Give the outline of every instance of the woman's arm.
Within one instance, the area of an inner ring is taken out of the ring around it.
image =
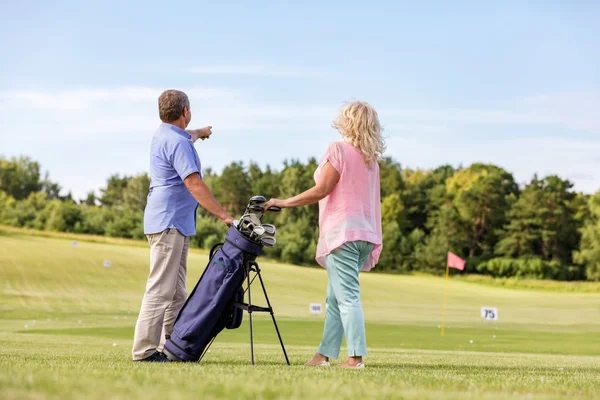
[[[265,206],[265,210],[271,206],[278,206],[283,208],[287,208],[303,206],[313,204],[330,194],[339,180],[340,176],[336,169],[327,161],[321,170],[319,182],[312,188],[298,195],[285,200],[277,199],[272,199],[267,202]]]

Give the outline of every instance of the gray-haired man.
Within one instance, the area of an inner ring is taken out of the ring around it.
[[[185,284],[189,243],[189,237],[195,235],[196,211],[199,204],[228,225],[232,223],[233,219],[216,200],[201,178],[201,163],[193,144],[198,138],[203,140],[211,136],[211,126],[189,132],[185,130],[192,119],[188,96],[184,93],[176,90],[166,90],[159,98],[159,114],[162,121],[152,140],[150,155],[150,191],[144,215],[144,230],[151,248],[150,261],[150,271],[142,304],[135,330],[132,357],[134,361],[146,361],[155,362],[168,361],[161,351],[166,337],[171,334],[175,320],[187,296]]]

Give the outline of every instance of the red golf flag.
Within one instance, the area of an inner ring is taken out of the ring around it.
[[[462,271],[464,269],[466,261],[457,256],[451,252],[448,252],[447,266],[451,268],[454,268]]]

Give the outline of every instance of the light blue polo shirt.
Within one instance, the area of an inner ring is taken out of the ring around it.
[[[196,234],[196,211],[199,204],[190,193],[182,181],[191,174],[197,172],[201,175],[201,163],[190,136],[186,131],[167,123],[162,123],[157,130],[152,140],[150,152],[150,190],[144,215],[144,234],[153,234],[161,232],[169,228],[176,228],[183,236],[192,236]]]

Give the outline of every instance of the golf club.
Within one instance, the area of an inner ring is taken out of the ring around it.
[[[262,244],[268,247],[272,247],[276,244],[276,240],[274,237],[270,236],[264,236],[260,238],[261,245]]]
[[[263,196],[258,195],[250,198],[244,214],[248,214],[250,212],[249,210],[251,206],[261,205],[265,203],[266,203],[266,198]]]
[[[263,210],[265,209],[263,208],[260,218],[262,221],[262,218],[265,214],[267,212],[279,212],[283,209],[281,207],[277,206],[270,206],[267,210]]]
[[[250,236],[250,238],[259,237],[260,237],[265,234],[265,229],[264,227],[259,225],[254,227]]]
[[[251,213],[249,212],[256,213],[262,213],[263,210],[263,206],[260,204],[252,204],[247,207],[247,213]]]
[[[265,234],[271,236],[275,236],[276,232],[276,228],[274,225],[270,224],[263,224],[262,226],[265,230]]]

